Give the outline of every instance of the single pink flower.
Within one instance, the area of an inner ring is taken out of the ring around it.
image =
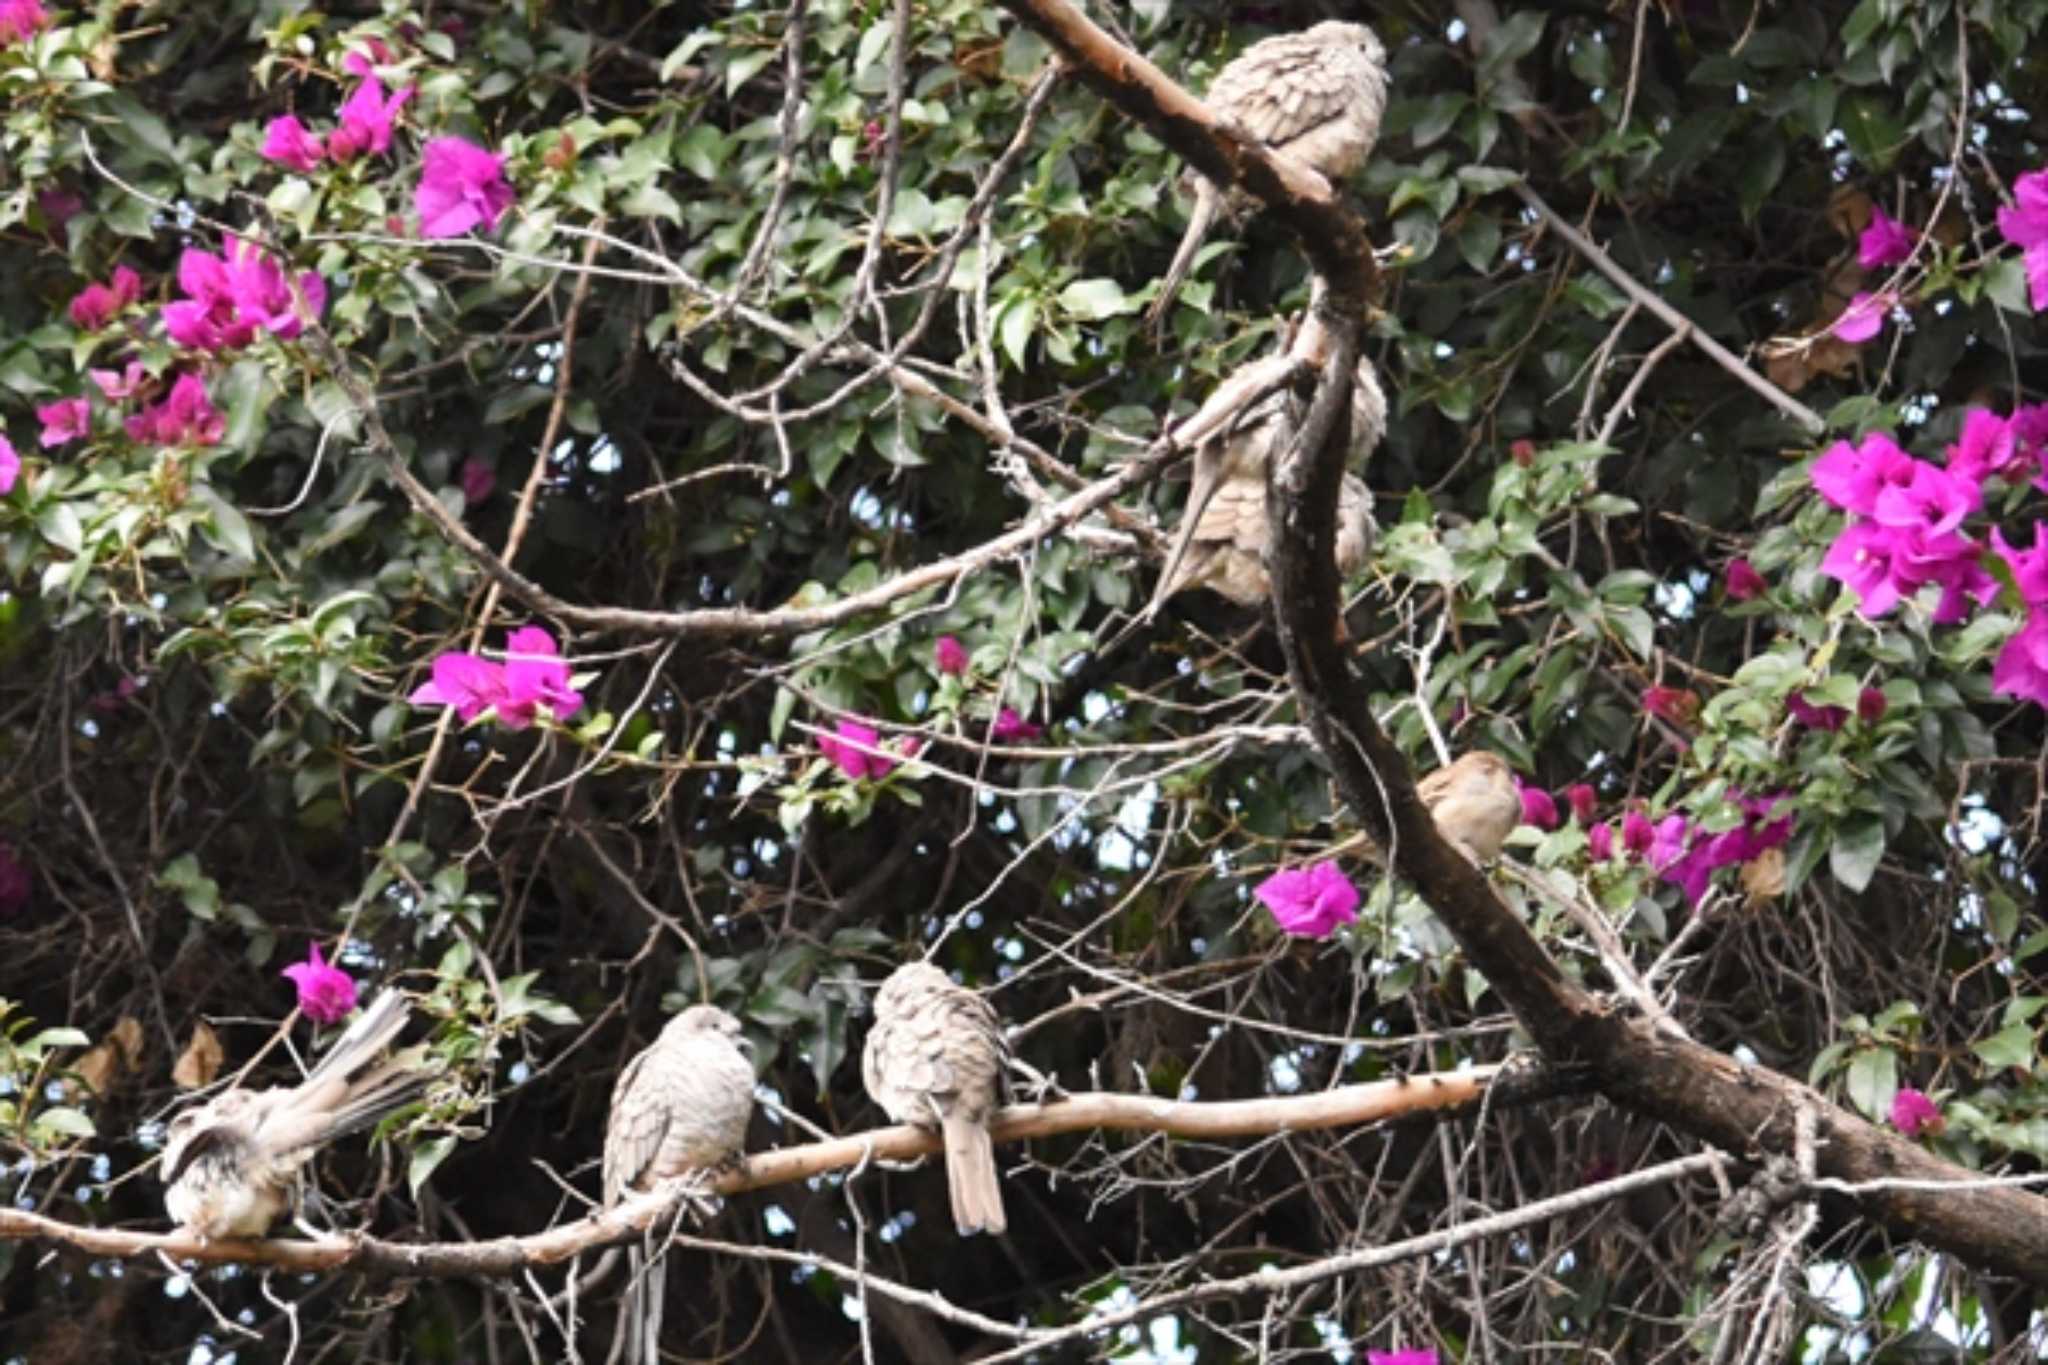
[[[937,641],[935,647],[935,666],[941,674],[952,676],[965,676],[969,667],[969,654],[958,639],[951,635],[943,635]]]
[[[50,26],[51,20],[38,0],[0,0],[0,48],[26,40],[34,34]]]
[[[1688,725],[1697,717],[1701,699],[1690,689],[1653,686],[1644,691],[1641,702],[1644,710],[1674,725]]]
[[[489,498],[495,487],[496,477],[491,465],[480,457],[472,456],[465,460],[459,471],[459,484],[467,506],[473,508],[480,505]]]
[[[2027,699],[2048,707],[2048,615],[2032,610],[2021,630],[2007,640],[1994,664],[1992,679],[1992,693]]]
[[[1879,334],[1895,301],[1891,293],[1875,293],[1864,291],[1856,294],[1832,326],[1831,332],[1841,340],[1855,344],[1867,342]]]
[[[0,497],[12,491],[18,479],[21,467],[21,461],[11,442],[4,435],[0,435]]]
[[[560,657],[555,642],[544,628],[528,625],[512,632],[508,638],[504,677],[508,700],[500,709],[500,720],[511,728],[520,729],[531,723],[538,708],[545,707],[556,721],[565,721],[583,706],[583,696],[572,689],[570,668]]]
[[[413,706],[446,705],[454,707],[459,718],[467,725],[488,709],[507,705],[509,698],[502,666],[475,655],[460,651],[449,651],[436,656],[431,666],[431,679],[409,694],[408,701]]]
[[[267,125],[265,139],[259,153],[266,159],[303,173],[315,170],[326,152],[321,138],[310,133],[295,115],[284,115],[275,118]]]
[[[1986,477],[1997,475],[2011,482],[2017,482],[2013,475],[2024,477],[2031,452],[2023,452],[2014,429],[2013,419],[1999,416],[1984,408],[1972,408],[1966,414],[1958,441],[1945,448],[1947,469],[1953,476],[1981,484]]]
[[[1325,860],[1305,869],[1289,869],[1274,873],[1254,889],[1254,895],[1272,914],[1284,932],[1302,937],[1325,938],[1340,925],[1354,922],[1361,895],[1333,860]]]
[[[60,446],[90,434],[90,408],[88,400],[82,396],[54,402],[37,408],[37,415],[42,425],[39,444],[46,449]]]
[[[1623,816],[1621,827],[1621,840],[1625,851],[1639,856],[1647,854],[1653,845],[1655,836],[1654,825],[1640,809],[1629,809]]]
[[[229,242],[225,258],[232,301],[238,318],[252,327],[260,327],[281,339],[291,339],[300,334],[304,323],[293,294],[292,286],[279,264],[250,241],[238,240]],[[316,319],[323,313],[326,300],[326,282],[315,270],[300,273],[297,283],[312,317]]]
[[[139,443],[171,446],[187,444],[206,446],[217,444],[224,435],[225,421],[209,400],[203,381],[196,374],[186,373],[178,376],[163,401],[128,418],[124,425],[129,437]]]
[[[281,974],[292,980],[297,988],[299,1009],[317,1023],[330,1024],[345,1018],[356,1006],[357,986],[346,972],[325,962],[317,942],[311,942],[307,961],[286,966]]]
[[[1555,829],[1559,822],[1559,813],[1556,803],[1548,792],[1539,787],[1521,782],[1518,777],[1517,782],[1520,792],[1522,811],[1521,822],[1547,831]]]
[[[388,97],[382,83],[373,75],[366,76],[343,104],[338,114],[339,126],[329,139],[329,153],[339,162],[345,162],[364,152],[381,155],[389,149],[397,115],[415,91],[411,85]]]
[[[1566,801],[1576,820],[1583,825],[1590,825],[1597,803],[1597,794],[1592,786],[1586,782],[1569,785],[1565,791]]]
[[[1730,561],[1725,572],[1725,586],[1728,597],[1736,601],[1747,601],[1764,593],[1768,586],[1761,574],[1744,558],[1739,557]]]
[[[1000,743],[1023,742],[1038,738],[1043,732],[1042,728],[1027,721],[1012,707],[1006,706],[1000,708],[991,728],[991,738]]]
[[[119,403],[134,395],[147,381],[148,375],[141,361],[130,360],[123,370],[118,372],[110,369],[88,369],[88,376],[109,402]]]
[[[1860,690],[1856,709],[1859,718],[1865,725],[1873,725],[1882,719],[1888,708],[1888,699],[1883,691],[1874,687],[1866,687]]]
[[[416,199],[422,237],[445,238],[463,235],[478,226],[492,231],[516,196],[503,177],[503,158],[461,138],[449,136],[433,139],[425,145]]]
[[[360,78],[370,78],[376,65],[390,65],[394,60],[394,52],[379,38],[371,34],[365,38],[366,52],[351,51],[343,56],[342,64],[345,71]]]
[[[839,720],[832,735],[820,735],[817,743],[824,756],[849,778],[856,780],[866,777],[883,778],[897,765],[897,759],[883,751],[879,732],[871,726],[851,718]]]
[[[138,300],[141,292],[140,276],[131,268],[124,265],[116,268],[109,284],[94,283],[74,297],[69,306],[69,314],[74,324],[83,330],[96,331],[104,328],[121,309]]]
[[[1806,701],[1800,693],[1794,692],[1786,697],[1786,709],[1795,721],[1806,728],[1827,732],[1837,731],[1845,724],[1849,714],[1847,708],[1830,705],[1815,705]]]
[[[2005,561],[2013,575],[2022,600],[2031,606],[2048,605],[2048,523],[2037,521],[2034,528],[2033,544],[2029,550],[2016,547],[2005,538],[2002,528],[1994,527],[1991,534],[1992,551]]]
[[[1587,831],[1587,842],[1589,853],[1596,862],[1605,862],[1613,859],[1615,847],[1615,836],[1613,827],[1610,823],[1602,822],[1591,826]]]
[[[1859,236],[1859,264],[1866,270],[1902,263],[1911,257],[1918,235],[1904,224],[1889,217],[1882,208],[1873,207],[1873,215],[1870,223]]]
[[[1902,1088],[1896,1092],[1890,1108],[1889,1117],[1892,1126],[1909,1139],[1923,1135],[1938,1136],[1945,1130],[1945,1120],[1939,1108],[1930,1097],[1920,1090],[1912,1088]]]
[[[2048,168],[2020,175],[2014,184],[2016,205],[2000,208],[1997,217],[1999,229],[2008,240],[2023,248],[2023,267],[2029,283],[2031,304],[2036,313],[2048,308]]]

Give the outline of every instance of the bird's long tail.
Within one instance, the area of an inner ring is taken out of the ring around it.
[[[291,1101],[265,1120],[260,1139],[273,1154],[318,1145],[374,1125],[386,1114],[417,1097],[432,1077],[415,1056],[383,1056],[408,1023],[409,1009],[402,992],[387,990],[371,1003],[331,1047],[292,1095]]]
[[[1201,178],[1197,184],[1194,204],[1187,227],[1157,295],[1145,314],[1146,325],[1155,332],[1160,329],[1178,291],[1192,268],[1196,256],[1220,209],[1222,195],[1210,181]]]
[[[651,1260],[645,1250],[635,1245],[628,1252],[628,1281],[611,1350],[605,1365],[654,1365],[659,1360],[658,1347],[665,1300],[664,1287],[666,1263],[658,1257]]]
[[[942,1121],[951,1207],[958,1232],[964,1236],[982,1232],[999,1235],[1006,1231],[1007,1223],[990,1132],[984,1124],[954,1115]]]

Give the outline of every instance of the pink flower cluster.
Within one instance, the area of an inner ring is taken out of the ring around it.
[[[2021,175],[2014,185],[2016,204],[2000,209],[1997,216],[1999,229],[2006,238],[2023,250],[2023,267],[2028,281],[2032,308],[2037,312],[2048,309],[2048,168]]]
[[[819,736],[818,743],[821,753],[847,777],[854,780],[886,777],[902,760],[915,757],[923,745],[915,736],[905,736],[886,748],[877,729],[859,719],[847,718],[836,723],[833,734]]]
[[[179,345],[214,352],[246,347],[260,329],[284,340],[299,335],[303,324],[290,284],[279,264],[246,239],[230,238],[224,256],[189,248],[181,256],[177,279],[187,298],[166,305],[162,313],[166,331]],[[312,315],[317,318],[324,309],[327,287],[317,272],[305,271],[297,280]]]
[[[144,408],[125,420],[125,431],[131,439],[141,444],[210,446],[219,443],[225,432],[224,418],[211,403],[203,381],[196,374],[184,373],[174,379],[166,396],[158,403]]]
[[[1787,798],[1782,793],[1759,797],[1733,796],[1745,817],[1740,825],[1718,834],[1706,834],[1684,814],[1674,813],[1654,822],[1640,810],[1629,810],[1620,821],[1618,841],[1623,854],[1642,858],[1661,879],[1679,887],[1689,905],[1697,904],[1714,872],[1722,867],[1744,863],[1789,841],[1794,823],[1792,815],[1771,818],[1776,805]],[[1618,836],[1613,825],[1604,823],[1588,829],[1588,848],[1597,862],[1613,859]]]
[[[1338,926],[1354,922],[1361,894],[1333,860],[1324,860],[1304,869],[1285,869],[1274,873],[1254,888],[1254,895],[1268,909],[1284,932],[1301,937],[1327,938]]]
[[[1939,1136],[1945,1130],[1945,1118],[1933,1100],[1920,1090],[1908,1087],[1897,1091],[1890,1106],[1889,1119],[1894,1128],[1907,1138],[1915,1138],[1924,1133],[1930,1136]]]
[[[51,19],[38,0],[0,0],[0,48],[25,41],[34,34],[50,26]]]
[[[332,1024],[344,1018],[356,1007],[358,986],[348,974],[324,961],[318,942],[309,944],[309,960],[284,967],[281,974],[293,981],[297,989],[299,1010],[317,1023]]]
[[[526,729],[544,708],[555,721],[566,720],[583,706],[583,696],[572,689],[570,672],[550,634],[539,626],[526,626],[510,633],[503,665],[460,650],[442,653],[433,660],[431,680],[414,691],[407,700],[414,705],[442,704],[454,707],[463,723],[471,722],[487,710],[493,710],[498,721],[510,729]]]
[[[1932,619],[1938,623],[1956,623],[1996,595],[1997,583],[1981,564],[1984,546],[1963,532],[1962,523],[1982,505],[1984,480],[1995,478],[2008,485],[2028,481],[2048,492],[2048,404],[2035,404],[2003,417],[1982,408],[1969,411],[1958,440],[1947,448],[1945,468],[1911,457],[1884,433],[1872,433],[1857,447],[1838,441],[1811,469],[1813,485],[1830,503],[1852,514],[1821,562],[1821,570],[1857,592],[1864,617],[1884,616],[1902,599],[1933,583],[1942,589]],[[1989,547],[2009,565],[2027,609],[2027,623],[2005,644],[1993,670],[1993,692],[2048,704],[2048,544],[2038,524],[2032,549],[2020,550],[1994,527]]]
[[[1872,619],[1889,613],[1901,599],[1932,583],[1942,590],[1933,618],[1937,623],[1957,622],[1996,593],[1996,583],[1979,563],[1981,547],[1958,529],[1982,503],[1981,484],[1966,475],[1910,457],[1885,432],[1867,435],[1858,446],[1839,440],[1811,467],[1810,480],[1825,499],[1853,515],[1824,556],[1820,569],[1859,593],[1861,614]]]
[[[296,116],[286,115],[271,120],[260,152],[265,158],[303,173],[312,172],[324,157],[342,165],[367,152],[380,155],[389,150],[399,112],[416,90],[411,85],[389,96],[366,57],[352,52],[344,61],[345,68],[362,79],[338,111],[338,126],[324,138],[310,133]],[[374,56],[387,61],[390,54],[377,42]]]
[[[1859,237],[1859,264],[1866,270],[1901,264],[1910,258],[1918,240],[1918,234],[1904,224],[1891,218],[1882,208],[1873,206],[1873,217]]]
[[[1825,732],[1839,731],[1846,723],[1851,712],[1845,707],[1810,703],[1797,691],[1785,698],[1787,711],[1793,720],[1804,727]],[[1855,713],[1865,725],[1874,724],[1883,718],[1889,706],[1883,691],[1873,687],[1864,687],[1859,694]]]
[[[139,300],[143,283],[137,272],[125,265],[116,267],[108,283],[92,283],[71,300],[68,311],[73,323],[83,330],[94,331],[102,329],[123,309]]]

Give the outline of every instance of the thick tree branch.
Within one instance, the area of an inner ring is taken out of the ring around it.
[[[0,1240],[48,1240],[101,1256],[130,1259],[166,1255],[180,1260],[268,1265],[295,1271],[349,1270],[389,1276],[508,1276],[632,1238],[637,1232],[673,1216],[692,1194],[707,1190],[726,1195],[802,1181],[828,1171],[853,1168],[875,1161],[908,1161],[941,1153],[939,1137],[900,1124],[817,1143],[753,1154],[736,1170],[699,1187],[676,1181],[608,1210],[531,1235],[478,1242],[406,1244],[357,1235],[314,1240],[205,1241],[185,1233],[150,1233],[80,1226],[20,1210],[0,1209]],[[1006,1107],[990,1123],[997,1144],[1082,1131],[1123,1130],[1207,1140],[1366,1125],[1434,1111],[1474,1107],[1486,1098],[1493,1105],[1529,1103],[1584,1089],[1583,1079],[1540,1067],[1496,1065],[1336,1088],[1307,1095],[1239,1101],[1191,1102],[1092,1091],[1045,1103]]]

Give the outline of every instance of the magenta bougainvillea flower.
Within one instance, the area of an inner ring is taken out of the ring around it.
[[[2034,609],[2029,614],[2021,630],[2007,640],[1994,664],[1991,683],[1994,694],[2018,697],[2048,707],[2048,615]]]
[[[1845,724],[1849,714],[1847,709],[1843,707],[1824,705],[1817,706],[1807,701],[1801,694],[1794,692],[1786,698],[1786,709],[1793,719],[1802,726],[1819,731],[1837,731]]]
[[[1698,713],[1701,699],[1689,689],[1653,686],[1643,691],[1642,704],[1645,711],[1675,725],[1689,725]]]
[[[465,460],[459,471],[459,485],[469,508],[478,506],[488,499],[495,488],[496,479],[495,472],[489,463],[480,457],[472,456]]]
[[[1730,561],[1725,572],[1725,588],[1730,599],[1737,601],[1747,601],[1767,591],[1767,584],[1759,572],[1744,558],[1739,557]]]
[[[1945,1120],[1935,1102],[1922,1091],[1908,1087],[1896,1091],[1888,1115],[1891,1123],[1900,1133],[1910,1138],[1926,1135],[1937,1136],[1945,1129]]]
[[[899,758],[884,749],[879,732],[872,726],[852,717],[838,721],[831,735],[819,735],[818,746],[824,756],[849,778],[857,780],[866,777],[883,778],[897,766]]]
[[[937,640],[934,651],[935,665],[940,674],[952,676],[965,676],[969,667],[969,654],[958,639],[951,635],[943,635]]]
[[[8,46],[24,41],[36,33],[50,26],[52,20],[38,0],[0,0],[0,46]]]
[[[1597,802],[1597,795],[1593,787],[1587,783],[1576,783],[1567,787],[1564,794],[1567,804],[1576,820],[1583,825],[1590,824]]]
[[[298,991],[298,1008],[317,1023],[332,1024],[344,1018],[356,1007],[357,985],[348,974],[323,960],[318,942],[309,943],[309,955],[307,961],[286,966],[281,974],[292,980]]]
[[[187,297],[164,306],[163,317],[166,333],[180,345],[206,351],[233,350],[247,345],[261,329],[283,340],[298,336],[303,324],[290,284],[278,263],[251,242],[232,238],[223,256],[188,247],[181,257],[177,279]],[[314,317],[324,312],[326,285],[319,273],[307,270],[298,277],[298,284]]]
[[[1042,727],[1028,722],[1012,707],[1002,706],[993,722],[990,733],[993,739],[1001,743],[1023,742],[1038,738],[1043,732]]]
[[[1888,709],[1888,699],[1883,691],[1874,687],[1864,687],[1859,693],[1857,705],[1857,713],[1860,720],[1867,725],[1874,725],[1883,718]]]
[[[88,434],[90,429],[90,408],[88,400],[83,396],[55,401],[37,408],[37,416],[42,425],[39,443],[45,449],[61,446]]]
[[[414,690],[407,700],[414,705],[446,705],[454,707],[459,718],[467,724],[490,709],[507,729],[527,729],[544,708],[555,721],[565,721],[583,706],[583,696],[572,689],[570,671],[551,636],[542,627],[526,626],[512,632],[507,641],[505,662],[501,664],[463,651],[446,651],[433,660],[431,681]]]
[[[1830,328],[1837,338],[1853,344],[1860,344],[1873,339],[1880,333],[1895,299],[1890,293],[1874,293],[1866,291],[1857,293]]]
[[[1587,831],[1587,844],[1589,853],[1595,861],[1604,862],[1611,860],[1614,856],[1615,840],[1613,826],[1605,822],[1590,826]]]
[[[295,115],[284,115],[275,118],[268,124],[260,153],[266,159],[303,173],[315,170],[326,151],[322,138],[309,132]]]
[[[1301,937],[1326,938],[1339,926],[1355,921],[1360,893],[1333,860],[1323,860],[1306,869],[1288,869],[1274,873],[1254,889],[1254,895],[1268,909],[1284,932]]]
[[[346,162],[363,153],[382,154],[389,150],[398,114],[415,90],[410,85],[389,96],[375,75],[366,75],[344,103],[338,114],[339,125],[327,140],[327,152],[336,162]]]
[[[2016,204],[2000,208],[1997,217],[1999,229],[2007,239],[2023,249],[2023,266],[2029,284],[2031,305],[2036,312],[2048,309],[2048,168],[2023,174],[2014,182]]]
[[[1640,856],[1648,853],[1655,839],[1655,827],[1644,812],[1638,809],[1630,809],[1624,814],[1621,824],[1621,839],[1624,849],[1631,854]]]
[[[11,443],[4,435],[0,435],[0,497],[12,491],[18,479],[21,467],[21,463],[18,455]]]
[[[1559,812],[1555,801],[1549,793],[1541,788],[1524,783],[1518,777],[1517,782],[1520,793],[1522,808],[1521,822],[1547,831],[1555,829],[1559,823]]]
[[[141,361],[130,360],[121,371],[106,369],[88,369],[88,377],[109,402],[119,403],[134,395],[141,389],[149,376]]]
[[[1903,223],[1893,219],[1880,207],[1873,207],[1873,215],[1870,223],[1859,236],[1859,263],[1865,270],[1898,264],[1910,258],[1917,240],[1917,234]]]
[[[433,139],[425,145],[416,199],[422,237],[445,238],[463,235],[478,226],[492,231],[516,196],[502,174],[503,158],[461,138],[450,136]]]
[[[124,426],[130,438],[141,444],[210,446],[218,443],[224,435],[224,419],[211,403],[202,380],[196,374],[184,373],[174,379],[169,392],[161,402],[128,418]]]
[[[104,328],[120,310],[140,299],[142,284],[140,276],[132,269],[124,265],[116,268],[109,283],[93,283],[73,298],[68,311],[73,323],[83,330],[94,331]]]

